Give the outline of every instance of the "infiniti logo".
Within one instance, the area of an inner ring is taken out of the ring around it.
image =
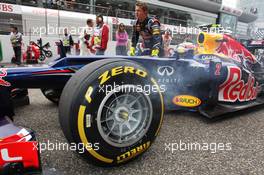
[[[174,72],[174,68],[170,66],[162,66],[158,68],[158,74],[162,76],[166,75],[167,76],[171,76]]]

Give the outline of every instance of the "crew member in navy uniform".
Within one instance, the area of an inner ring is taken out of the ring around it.
[[[152,18],[148,17],[148,8],[146,4],[147,3],[137,2],[136,5],[135,14],[137,19],[133,28],[132,45],[130,49],[130,54],[131,56],[135,56],[135,49],[137,45],[139,38],[140,34],[143,40],[144,49],[141,55],[147,55],[155,57],[162,56],[162,39],[159,20],[155,17]]]
[[[13,62],[19,65],[21,64],[21,54],[22,38],[22,34],[19,32],[18,31],[17,27],[13,26],[11,28],[11,34],[10,39],[14,52],[15,56],[14,61],[12,58],[12,62]]]

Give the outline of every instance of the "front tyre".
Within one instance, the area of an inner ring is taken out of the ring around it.
[[[157,84],[145,68],[134,62],[120,59],[107,59],[94,62],[86,66],[76,73],[67,83],[62,93],[59,106],[59,118],[62,129],[66,137],[71,144],[84,145],[86,149],[83,153],[82,149],[77,150],[82,156],[91,163],[100,166],[116,166],[134,159],[146,151],[151,145],[155,139],[161,126],[164,112],[164,107],[162,95]]]

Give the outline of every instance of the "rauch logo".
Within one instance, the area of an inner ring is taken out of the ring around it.
[[[178,95],[180,96],[175,96],[173,99],[173,103],[179,106],[188,107],[196,107],[200,105],[201,104],[201,100],[198,98],[193,96],[187,95]]]

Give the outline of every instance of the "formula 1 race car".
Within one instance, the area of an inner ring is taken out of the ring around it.
[[[200,33],[197,39],[198,44],[197,48],[178,51],[173,58],[127,57],[111,57],[103,56],[81,57],[74,56],[61,58],[47,65],[38,67],[29,67],[5,68],[1,69],[0,88],[0,117],[2,121],[13,116],[11,90],[15,88],[39,88],[48,99],[59,104],[59,119],[61,127],[69,143],[86,145],[86,151],[80,155],[90,163],[101,166],[116,166],[131,161],[146,151],[151,145],[157,136],[161,127],[165,109],[170,110],[183,110],[196,111],[209,118],[236,111],[264,103],[263,92],[264,73],[263,68],[249,51],[231,37],[227,35]],[[14,144],[27,143],[31,145],[36,142],[26,138],[26,140],[0,142],[2,160],[0,156],[0,167],[21,163],[27,172],[28,167],[35,170],[39,169],[35,161],[31,161],[32,164],[27,164],[27,157],[16,149],[11,148]],[[15,132],[0,136],[5,140],[10,135],[20,135]],[[0,122],[0,130],[11,122]],[[33,152],[31,158],[35,160],[37,153]],[[8,167],[13,170],[12,166]]]

